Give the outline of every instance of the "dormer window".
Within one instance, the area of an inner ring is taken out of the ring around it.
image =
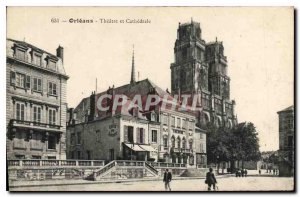
[[[26,59],[25,53],[26,54],[25,52],[26,51],[18,48],[15,50],[15,57],[20,60],[25,61]]]
[[[49,56],[49,54],[46,58],[47,64],[47,68],[52,69],[50,70],[55,70],[56,72],[56,63],[58,59],[54,56]]]
[[[151,115],[151,121],[156,121],[156,115],[157,114],[153,113]]]
[[[49,69],[56,70],[56,63],[54,61],[50,60],[48,60],[48,65],[47,66]]]
[[[33,58],[34,64],[38,66],[39,66],[43,65],[41,63],[41,55],[39,54],[35,54]]]

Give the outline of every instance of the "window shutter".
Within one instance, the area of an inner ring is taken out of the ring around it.
[[[38,90],[42,92],[43,90],[43,79],[38,79]]]
[[[52,86],[54,87],[52,87],[53,89],[53,94],[56,95],[57,95],[56,86],[56,84],[54,82]]]
[[[136,134],[137,132],[136,138],[137,136],[136,141],[137,143],[141,143],[140,140],[140,129],[138,128],[135,130],[137,131]]]
[[[140,136],[141,134],[140,139],[141,139],[140,143],[144,143],[144,129],[142,127],[140,130]]]
[[[16,78],[16,73],[13,71],[11,71],[11,85],[14,86],[15,86]]]
[[[30,84],[31,80],[31,79],[29,75],[26,75],[26,88],[29,89],[30,89],[30,86],[31,82]]]
[[[50,84],[52,83],[48,82],[47,85],[47,93],[50,94],[51,94],[50,89]]]
[[[124,142],[128,142],[128,127],[126,126],[124,126],[124,131],[123,129],[124,135]]]

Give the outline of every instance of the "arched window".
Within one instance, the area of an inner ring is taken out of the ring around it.
[[[186,149],[186,139],[184,137],[182,140],[182,148],[185,149]]]
[[[217,127],[221,127],[222,125],[222,123],[220,117],[217,117],[216,125]]]
[[[179,150],[181,147],[181,140],[179,136],[178,135],[177,142],[177,146]]]
[[[193,149],[193,141],[192,138],[189,142],[189,149]]]
[[[231,129],[232,128],[232,124],[231,120],[228,120],[228,128]]]
[[[165,135],[163,137],[163,144],[165,148],[168,147],[168,137],[169,136]]]
[[[209,117],[205,112],[204,114],[204,118],[206,126],[208,124],[210,120],[209,121]]]
[[[176,137],[172,136],[171,141],[172,148],[175,148],[175,138]]]

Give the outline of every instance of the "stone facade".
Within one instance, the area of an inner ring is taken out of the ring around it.
[[[206,156],[206,133],[195,125],[196,121],[194,114],[186,112],[182,112],[177,109],[162,108],[160,104],[148,111],[143,110],[144,103],[138,107],[138,115],[131,108],[125,109],[129,113],[124,113],[121,110],[113,112],[109,110],[106,112],[97,111],[96,106],[97,100],[105,93],[112,94],[113,97],[119,94],[126,95],[130,100],[137,94],[144,98],[151,94],[158,95],[162,98],[166,95],[173,99],[171,95],[157,86],[148,79],[113,88],[109,88],[106,92],[96,94],[92,94],[90,98],[84,98],[74,110],[70,109],[70,119],[68,124],[67,131],[68,140],[67,141],[67,158],[78,159],[103,159],[107,160],[122,159],[147,160],[189,164],[191,166],[195,166],[196,162],[196,154],[202,154],[202,158]],[[72,139],[76,138],[77,132],[81,132],[85,141],[83,145],[76,145],[71,143]],[[115,133],[114,137],[110,135],[111,125],[113,121],[116,125],[113,129]],[[140,140],[141,135],[137,135],[142,127],[144,132],[143,137],[145,139]],[[100,130],[100,141],[96,142],[97,137],[96,132]],[[145,155],[142,150],[138,150],[135,146],[140,146],[145,149]],[[132,140],[129,139],[129,129],[132,133]],[[74,151],[80,151],[79,158]],[[206,164],[206,158],[199,161]],[[112,149],[114,153],[114,157],[110,157]],[[110,104],[110,101],[105,101],[106,105]]]
[[[294,152],[295,148],[294,137],[294,106],[290,106],[290,107],[278,112],[279,118],[279,161],[279,175],[282,176],[293,176],[294,174],[294,166],[295,168],[294,161],[295,163],[294,156]]]
[[[57,52],[56,56],[25,42],[9,39],[7,39],[6,52],[7,56],[6,71],[6,117],[7,135],[6,146],[8,159],[66,159],[65,153],[66,149],[65,141],[66,127],[66,108],[67,110],[66,95],[67,81],[68,77],[65,73],[63,65],[63,48],[59,46]]]
[[[201,31],[200,24],[191,20],[191,23],[179,24],[174,50],[175,62],[171,64],[171,93],[181,95],[185,94],[192,95],[198,95],[200,101],[197,106],[204,108],[201,112],[197,114],[197,125],[202,129],[206,129],[209,123],[216,125],[218,127],[224,126],[231,128],[235,125],[237,125],[237,119],[234,112],[235,101],[230,100],[230,78],[227,73],[228,67],[227,62],[227,58],[224,54],[224,48],[222,42],[218,41],[207,43],[201,38]]]

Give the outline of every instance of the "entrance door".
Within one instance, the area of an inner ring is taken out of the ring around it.
[[[109,152],[109,157],[110,161],[114,160],[114,149],[110,149]]]

